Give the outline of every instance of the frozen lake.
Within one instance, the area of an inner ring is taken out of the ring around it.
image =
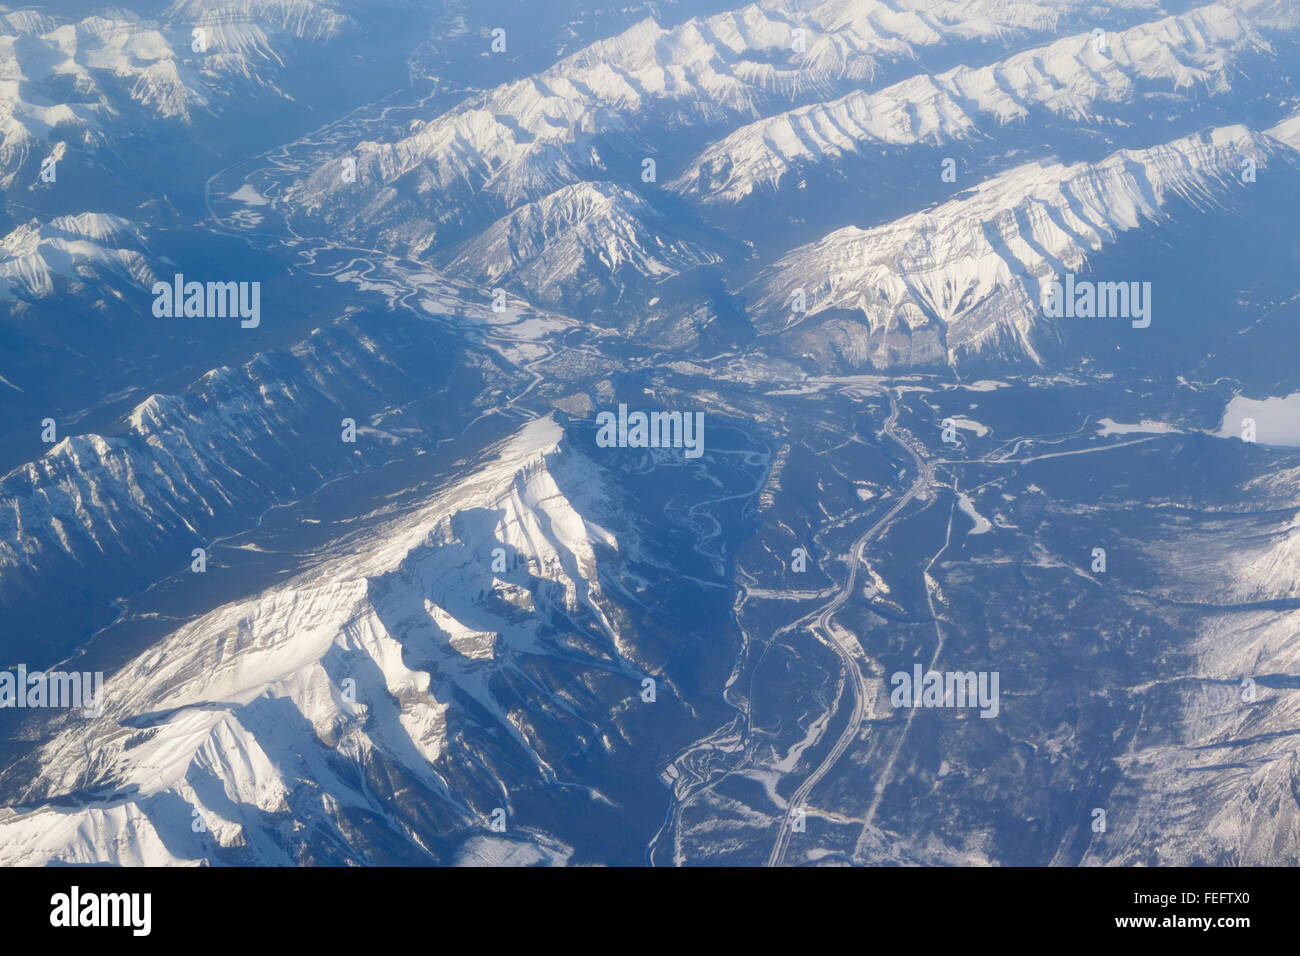
[[[1250,399],[1240,395],[1234,397],[1227,406],[1221,426],[1216,434],[1221,437],[1242,437],[1244,420],[1248,418],[1255,421],[1255,441],[1276,446],[1300,447],[1300,391],[1284,397],[1274,397],[1261,400]]]

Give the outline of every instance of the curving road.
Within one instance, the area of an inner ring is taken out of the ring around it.
[[[884,432],[907,451],[917,465],[917,477],[907,492],[874,524],[855,542],[850,552],[850,565],[847,579],[842,589],[816,613],[815,629],[837,653],[843,663],[853,699],[852,712],[842,733],[826,757],[798,788],[791,799],[767,865],[781,866],[789,843],[794,816],[803,806],[812,790],[835,765],[859,732],[863,718],[865,680],[850,649],[839,640],[831,626],[831,618],[853,593],[865,546],[880,533],[912,499],[932,482],[934,465],[926,461],[905,441],[893,431],[900,411],[896,398],[890,394],[891,413],[884,423]]]

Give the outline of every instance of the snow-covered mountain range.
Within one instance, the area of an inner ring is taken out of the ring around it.
[[[169,124],[187,126],[200,116],[224,110],[249,97],[276,99],[285,96],[275,81],[287,62],[311,46],[330,43],[346,33],[352,17],[338,5],[310,0],[177,0],[154,20],[121,8],[76,20],[30,10],[0,11],[0,187],[37,182],[41,164],[60,143],[108,160],[125,149],[125,139],[153,135]]]
[[[1030,163],[979,184],[962,197],[873,229],[845,228],[791,252],[758,275],[750,288],[759,328],[781,335],[788,350],[854,366],[958,364],[966,357],[988,353],[1042,362],[1034,341],[1057,331],[1043,309],[1048,283],[1088,269],[1088,260],[1126,231],[1165,221],[1169,204],[1178,199],[1192,208],[1224,202],[1223,194],[1244,187],[1240,176],[1247,161],[1263,168],[1272,163],[1295,165],[1293,152],[1273,139],[1237,126],[1212,130],[1149,149],[1120,151],[1097,163]]]
[[[136,225],[111,214],[84,213],[79,215],[56,217],[45,223],[35,220],[18,227],[0,240],[0,296],[27,298],[48,297],[56,291],[56,282],[96,287],[128,285],[143,288],[151,288],[156,276],[144,238]]]
[[[19,799],[31,807],[65,794],[84,794],[85,806],[71,807],[65,798],[29,813],[6,811],[0,821],[8,863],[92,862],[157,865],[221,859],[266,864],[329,862],[334,855],[383,862],[412,854],[447,863],[445,830],[469,831],[499,805],[510,811],[510,794],[494,792],[493,775],[518,774],[521,758],[538,774],[553,775],[547,755],[574,714],[521,711],[537,677],[529,657],[554,655],[588,667],[566,678],[558,669],[547,695],[592,694],[601,670],[630,670],[596,576],[597,552],[618,548],[610,534],[587,518],[603,494],[596,472],[575,474],[580,458],[559,455],[560,427],[543,419],[523,428],[482,465],[410,512],[378,523],[282,586],[211,612],[173,634],[117,673],[103,720],[72,723],[41,753],[42,775]],[[561,620],[589,630],[602,649],[583,652],[572,637],[561,643],[547,633]],[[497,742],[488,750],[467,737],[464,727],[482,722]],[[492,571],[495,546],[508,555],[508,570]],[[550,471],[557,466],[567,475],[563,491]],[[82,759],[88,745],[97,755],[89,767]]]
[[[674,237],[672,222],[634,192],[612,183],[579,183],[517,208],[463,246],[445,268],[450,272],[490,288],[503,281],[522,291],[532,301],[580,315],[597,305],[611,306],[627,313],[644,309],[624,287],[640,278],[663,280],[722,259],[694,240]]]
[[[858,90],[839,99],[778,114],[747,125],[711,144],[672,185],[708,203],[735,202],[752,194],[775,191],[784,176],[875,149],[924,144],[935,145],[978,137],[995,139],[1001,126],[1025,123],[1034,111],[1051,115],[1078,126],[1114,122],[1114,105],[1147,100],[1168,111],[1179,98],[1193,110],[1204,96],[1230,96],[1243,73],[1253,74],[1272,58],[1271,32],[1294,44],[1300,17],[1283,20],[1253,15],[1262,4],[1235,7],[1217,4],[1117,31],[1085,32],[1017,53],[997,63],[975,67],[963,65],[936,75],[922,74],[877,91]]]
[[[1300,862],[1296,720],[1300,453],[1270,417],[1300,407],[1293,357],[1300,346],[1300,5],[1294,0],[1122,0],[682,0],[658,4],[362,3],[351,0],[128,0],[104,12],[0,10],[0,648],[7,664],[104,672],[104,713],[0,707],[0,864],[1231,865]],[[155,312],[153,287],[178,277],[258,286],[261,319]],[[945,700],[897,703],[889,683],[917,669],[1000,677],[1001,697],[985,715]],[[1120,313],[1076,312],[1072,289],[1087,288]]]
[[[356,182],[340,176],[343,154],[287,188],[284,200],[304,216],[319,216],[336,228],[417,254],[446,227],[458,225],[469,202],[504,211],[588,178],[588,172],[616,175],[616,162],[626,166],[622,182],[641,175],[641,159],[656,154],[654,138],[749,119],[792,100],[820,97],[873,79],[888,64],[934,56],[962,42],[1044,34],[1083,14],[1084,5],[1064,4],[1049,11],[1031,3],[874,3],[865,9],[855,0],[830,0],[810,5],[776,0],[665,28],[649,20],[571,55],[538,75],[499,86],[436,118],[416,120],[400,139],[354,143]]]

